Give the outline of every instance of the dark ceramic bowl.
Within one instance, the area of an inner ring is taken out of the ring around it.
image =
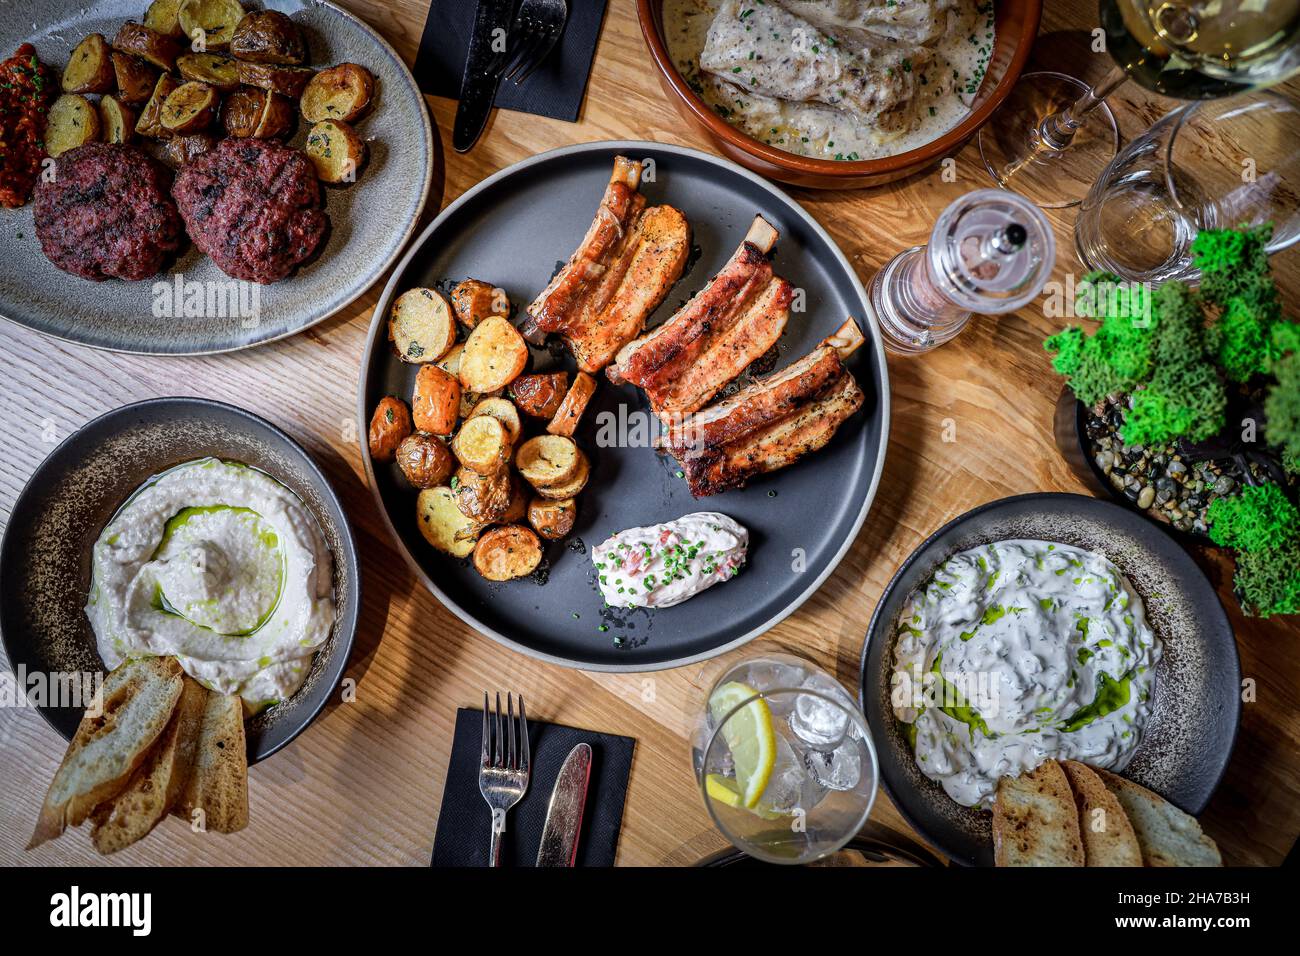
[[[922,775],[893,715],[889,693],[895,623],[907,598],[946,560],[960,551],[1001,540],[1024,538],[1061,542],[1105,556],[1125,574],[1145,601],[1148,621],[1162,643],[1150,722],[1124,775],[1162,795],[1190,814],[1200,814],[1220,782],[1235,742],[1240,712],[1240,666],[1233,630],[1212,586],[1183,548],[1170,536],[1152,533],[1148,520],[1107,501],[1069,494],[1041,493],[1006,498],[978,507],[948,523],[919,546],[898,571],[882,595],[870,623],[862,658],[860,697],[876,745],[882,782],[898,810],[926,840],[953,860],[970,865],[992,865],[991,814],[955,804],[938,784]]]
[[[174,465],[208,456],[243,462],[263,470],[292,490],[315,517],[333,557],[337,619],[303,687],[290,699],[256,715],[245,725],[250,763],[264,759],[291,741],[318,715],[341,678],[352,645],[360,606],[360,579],[354,539],[342,505],[323,473],[299,444],[269,422],[234,406],[202,399],[162,398],[126,405],[89,422],[60,444],[38,467],[17,499],[0,548],[0,634],[11,666],[29,673],[102,671],[103,666],[84,607],[89,588],[91,547],[107,522],[131,493],[150,477]],[[39,711],[59,733],[70,740],[82,716],[81,708],[41,706]]]

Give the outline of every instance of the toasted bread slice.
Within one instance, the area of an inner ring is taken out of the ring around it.
[[[1098,775],[1123,808],[1134,830],[1145,865],[1152,867],[1217,867],[1223,865],[1220,853],[1214,841],[1203,833],[1197,820],[1147,788],[1105,770],[1096,770]]]
[[[192,821],[194,809],[202,809],[204,829],[230,834],[244,828],[248,821],[247,760],[242,704],[240,697],[210,693],[206,701],[192,770],[185,788],[172,813]]]
[[[28,849],[58,837],[69,826],[79,826],[98,805],[118,795],[166,727],[182,691],[182,669],[173,657],[158,657],[125,662],[105,677],[101,691],[102,707],[98,716],[84,716],[52,781]]]
[[[192,678],[185,676],[182,691],[170,721],[156,744],[130,779],[125,789],[112,800],[96,808],[93,817],[92,842],[101,854],[113,853],[142,839],[162,820],[179,798],[188,780],[197,746],[202,719],[209,691]]]
[[[1084,866],[1085,860],[1077,810],[1068,780],[1059,763],[1049,759],[1032,772],[1000,779],[993,814],[993,830],[996,866]]]
[[[1079,823],[1084,849],[1085,865],[1089,867],[1141,867],[1143,863],[1140,848],[1132,825],[1118,800],[1092,768],[1076,761],[1064,761],[1062,765],[1072,789],[1079,815]]]

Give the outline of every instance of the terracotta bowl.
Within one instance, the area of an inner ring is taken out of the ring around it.
[[[1038,30],[1043,0],[996,0],[995,50],[972,110],[960,124],[927,145],[889,157],[860,161],[835,161],[805,157],[762,143],[727,123],[689,87],[669,57],[663,31],[663,0],[636,0],[641,29],[665,91],[689,124],[707,136],[722,155],[762,175],[790,184],[814,188],[857,188],[879,185],[917,173],[959,150],[1002,103],[1025,66]]]

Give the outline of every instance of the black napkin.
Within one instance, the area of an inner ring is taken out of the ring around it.
[[[508,813],[501,851],[501,866],[534,866],[552,791],[565,758],[576,744],[586,742],[592,746],[593,760],[577,855],[577,866],[606,867],[614,865],[635,741],[629,738],[529,720],[532,773],[526,796]],[[458,710],[452,749],[432,856],[432,866],[487,866],[491,820],[490,809],[477,788],[482,744],[482,710],[463,708]]]
[[[495,102],[497,107],[576,122],[587,83],[607,0],[568,0],[569,14],[562,38],[546,59],[522,85],[517,86],[511,81],[502,81]],[[454,99],[458,97],[478,0],[433,0],[416,59],[415,73],[422,92]]]

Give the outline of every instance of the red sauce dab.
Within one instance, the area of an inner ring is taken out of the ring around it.
[[[30,197],[46,153],[44,139],[48,110],[55,93],[56,80],[50,68],[39,61],[32,44],[22,44],[12,57],[0,64],[0,206],[13,208],[24,205]]]

